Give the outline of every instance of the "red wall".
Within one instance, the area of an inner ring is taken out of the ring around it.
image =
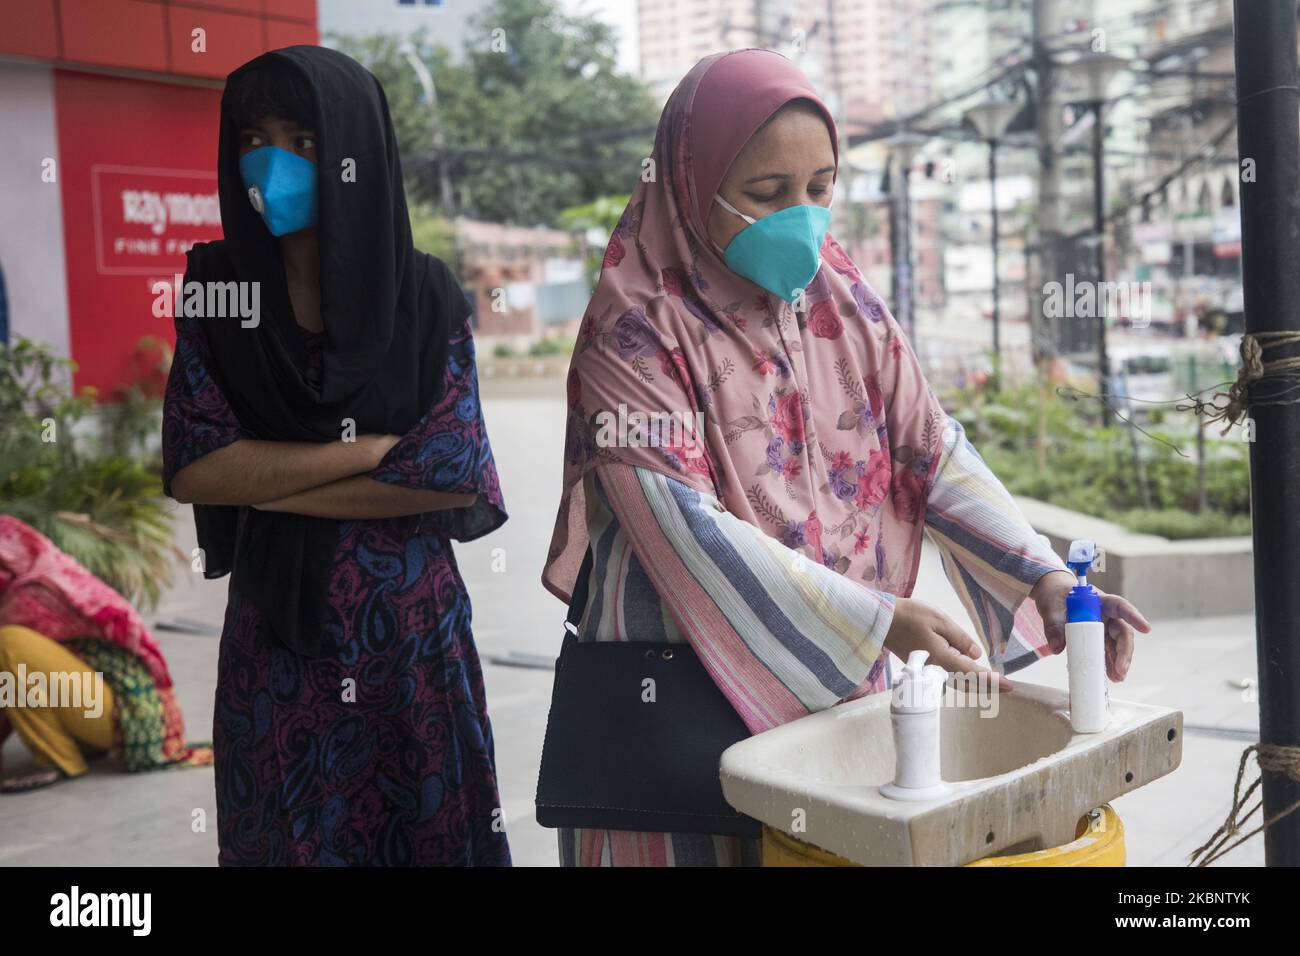
[[[132,203],[134,213],[124,211],[123,193],[141,196],[215,196],[220,89],[99,76],[56,69],[55,92],[68,295],[70,350],[79,367],[75,384],[96,386],[102,398],[111,398],[114,386],[134,381],[139,373],[132,360],[139,338],[150,334],[173,340],[172,320],[154,317],[152,283],[184,271],[184,252],[192,242],[221,238],[220,226],[178,222],[172,209],[165,220],[148,216],[149,202]]]
[[[13,54],[49,60],[223,79],[231,70],[264,50],[302,43],[318,43],[316,0],[0,0],[0,54]],[[205,30],[206,51],[197,53],[192,50],[192,30]]]
[[[54,93],[68,298],[68,342],[78,366],[76,385],[97,387],[102,398],[111,399],[115,387],[138,380],[141,369],[136,350],[143,335],[173,339],[172,320],[153,316],[153,284],[184,270],[184,251],[194,242],[220,238],[219,216],[213,216],[220,88],[216,80],[267,49],[318,42],[316,0],[0,0],[0,54],[34,58],[54,65]],[[107,74],[115,68],[157,73],[157,79],[130,79]],[[193,51],[192,30],[204,30],[205,51]],[[170,77],[203,78],[201,84],[168,82]]]

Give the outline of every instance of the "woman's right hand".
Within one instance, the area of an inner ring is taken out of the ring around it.
[[[981,648],[960,626],[940,610],[915,599],[897,597],[891,626],[884,641],[884,647],[905,661],[913,650],[929,650],[928,663],[939,665],[951,674],[955,672],[976,673],[989,671],[977,662]],[[1012,683],[1004,676],[998,675],[999,691],[1012,691]]]

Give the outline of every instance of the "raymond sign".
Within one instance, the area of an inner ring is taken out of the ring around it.
[[[192,244],[222,238],[216,174],[195,171],[124,166],[95,165],[91,167],[97,272],[102,275],[149,275],[172,272]]]
[[[196,242],[221,239],[215,166],[221,89],[54,69],[70,353],[78,364],[74,385],[95,387],[106,401],[139,378],[136,358],[142,340],[174,341],[173,321],[154,315],[154,281],[172,282],[175,274],[185,270],[185,252]]]

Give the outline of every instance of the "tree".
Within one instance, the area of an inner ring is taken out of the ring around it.
[[[616,73],[614,31],[596,19],[563,13],[555,0],[494,0],[472,23],[461,60],[456,63],[445,48],[429,43],[426,35],[412,39],[418,53],[433,74],[458,211],[486,220],[550,226],[567,207],[626,191],[640,174],[642,158],[649,155],[658,111],[650,90],[637,78]],[[368,66],[387,90],[410,190],[419,200],[436,201],[438,180],[433,155],[432,116],[414,72],[402,56],[398,36],[334,38],[339,48]]]
[[[419,250],[430,254],[442,260],[455,272],[459,272],[459,251],[456,247],[454,225],[450,220],[439,214],[435,207],[425,202],[410,203],[408,209],[411,225],[414,245]]]
[[[584,257],[584,271],[589,287],[594,290],[600,275],[605,249],[605,243],[617,225],[630,198],[628,194],[614,196],[603,196],[592,202],[572,207],[561,212],[556,223],[559,227],[574,234]],[[593,230],[604,238],[598,243],[588,242],[588,234]]]

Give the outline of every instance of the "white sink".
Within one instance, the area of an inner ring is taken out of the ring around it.
[[[1051,848],[1074,840],[1077,821],[1090,810],[1175,770],[1181,761],[1183,714],[1168,708],[1111,699],[1109,726],[1097,734],[1074,734],[1068,720],[1068,691],[1017,681],[1014,692],[997,695],[996,710],[975,707],[975,694],[948,688],[941,718],[942,778],[952,786],[949,794],[928,802],[904,802],[882,796],[878,787],[893,780],[895,763],[889,693],[879,693],[805,717],[737,743],[722,753],[720,772],[724,796],[735,808],[786,834],[860,864],[888,866],[960,865],[984,857]]]

